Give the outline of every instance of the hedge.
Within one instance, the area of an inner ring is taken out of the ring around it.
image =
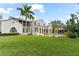
[[[0,36],[8,36],[19,35],[19,33],[1,33]]]

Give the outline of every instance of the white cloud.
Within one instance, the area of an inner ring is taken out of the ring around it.
[[[40,10],[41,13],[42,11],[42,13],[46,11],[44,10]]]
[[[9,13],[14,9],[12,8],[7,8],[7,10],[3,8],[0,8],[0,13]]]
[[[43,13],[44,12],[45,12],[44,6],[41,4],[32,4],[34,5],[30,5],[32,6],[32,10],[37,10]]]
[[[13,17],[22,19],[22,16],[13,16]],[[24,21],[25,19],[25,17],[23,16]]]

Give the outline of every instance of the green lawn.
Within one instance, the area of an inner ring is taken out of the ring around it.
[[[33,55],[38,56],[36,55],[41,56],[56,56],[56,55],[60,56],[67,55],[67,56],[74,55],[78,55],[79,57],[79,38],[75,39],[70,39],[66,37],[58,38],[51,37],[41,36],[0,36],[0,55],[5,55],[3,56],[8,55],[10,55],[15,56],[13,55],[18,56],[16,55],[21,56],[29,56],[27,55],[31,56],[35,56]]]

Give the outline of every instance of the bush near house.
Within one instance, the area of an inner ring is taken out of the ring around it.
[[[69,39],[70,38],[76,38],[77,37],[77,33],[75,31],[74,33],[70,32],[68,34]]]
[[[1,33],[0,36],[8,36],[19,35],[19,33]]]
[[[77,35],[79,38],[79,32],[78,30]]]

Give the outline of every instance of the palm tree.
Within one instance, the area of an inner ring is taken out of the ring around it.
[[[29,18],[31,17],[36,14],[33,13],[35,12],[32,12],[31,8],[32,10],[32,6],[24,5],[23,4],[25,14],[24,14],[26,21],[26,27],[27,25],[27,19],[31,19]]]
[[[32,20],[31,29],[32,29],[31,33],[34,34],[35,32],[34,21],[35,17],[32,15],[30,15],[30,20]]]
[[[25,5],[24,4],[22,8],[18,8],[18,10],[21,10],[21,15],[26,17],[25,18],[26,22],[25,20],[26,27],[27,29],[27,19],[30,19],[31,20],[35,18],[32,16],[36,14],[33,12],[32,11],[32,6]]]
[[[24,8],[17,8],[17,10],[20,10],[20,14],[22,17],[22,26],[23,24],[23,20],[24,12]]]

